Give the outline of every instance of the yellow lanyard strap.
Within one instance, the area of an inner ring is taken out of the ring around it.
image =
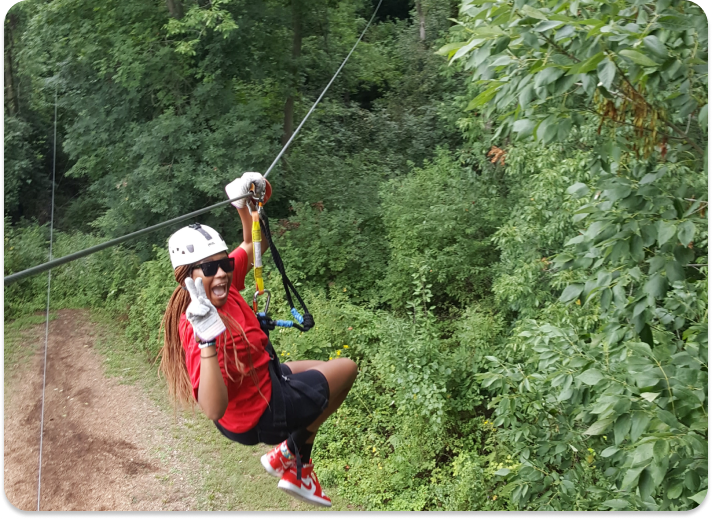
[[[253,248],[254,270],[254,275],[256,286],[256,295],[262,295],[265,291],[264,286],[264,282],[262,274],[263,269],[261,245],[262,238],[259,217],[259,213],[262,207],[262,202],[259,202],[258,209],[253,211],[252,212],[252,240]],[[256,296],[253,300],[253,310],[257,313],[257,307]]]

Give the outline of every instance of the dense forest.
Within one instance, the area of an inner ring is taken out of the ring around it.
[[[349,357],[358,362],[360,374],[343,408],[323,426],[317,441],[321,481],[368,510],[690,510],[702,502],[708,489],[708,362],[707,255],[708,25],[704,11],[692,2],[676,0],[384,0],[371,28],[270,179],[275,194],[266,208],[283,261],[315,316],[316,328],[304,334],[287,329],[271,334],[275,348],[285,359]],[[5,20],[4,275],[48,260],[55,112],[57,116],[53,257],[58,257],[224,200],[223,186],[246,171],[265,171],[331,77],[370,18],[378,0],[26,0],[12,7]],[[158,326],[175,283],[165,244],[176,225],[52,270],[52,305],[102,308],[126,318],[126,333],[152,363],[160,347]],[[5,287],[5,320],[45,308],[48,279],[40,274]],[[240,220],[230,207],[200,217],[235,247],[241,239]],[[266,283],[274,288],[273,316],[288,315],[277,270],[267,256]]]

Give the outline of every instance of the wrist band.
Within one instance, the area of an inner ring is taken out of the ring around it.
[[[199,356],[203,359],[206,359],[214,357],[218,356],[217,355],[217,350],[213,355],[205,356],[200,355],[202,356]]]
[[[214,346],[216,345],[216,341],[214,338],[213,340],[205,342],[202,342],[198,341],[197,340],[199,349],[202,349],[210,346]]]

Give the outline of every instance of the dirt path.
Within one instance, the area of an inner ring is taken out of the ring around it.
[[[40,510],[118,510],[122,511],[195,510],[200,481],[200,463],[177,453],[177,441],[171,431],[173,420],[135,386],[121,384],[105,377],[101,357],[95,350],[96,334],[86,311],[62,310],[50,324],[46,381]],[[31,327],[23,332],[24,344],[36,350],[27,369],[14,370],[5,365],[6,390],[4,432],[5,466],[4,483],[7,499],[20,510],[37,510],[38,462],[43,367],[44,325]]]

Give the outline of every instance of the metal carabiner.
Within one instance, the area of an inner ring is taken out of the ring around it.
[[[264,311],[265,316],[268,312],[271,298],[271,292],[267,288],[261,292],[259,291],[255,291],[253,298],[253,309],[256,314],[258,312],[257,299],[259,295],[266,294],[267,297],[265,306]]]
[[[264,204],[264,199],[265,197],[263,192],[262,196],[257,196],[255,185],[253,182],[250,187],[249,193],[251,197],[253,203],[258,206],[258,212],[261,212],[261,205]]]

